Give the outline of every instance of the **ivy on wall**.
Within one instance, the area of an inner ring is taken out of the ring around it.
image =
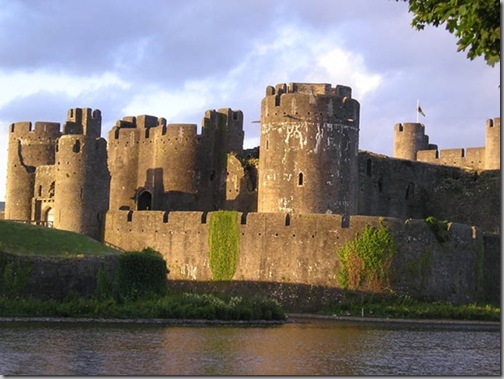
[[[238,212],[234,211],[216,211],[211,214],[209,225],[208,239],[210,268],[212,273],[212,277],[214,281],[224,281],[232,279],[237,269],[240,245],[240,233],[238,221]]]
[[[379,228],[368,225],[363,232],[347,243],[337,251],[340,265],[338,273],[339,284],[345,289],[358,290],[367,290],[375,292],[383,292],[390,288],[390,268],[396,249],[395,243],[393,237],[389,231],[384,225],[380,224]]]

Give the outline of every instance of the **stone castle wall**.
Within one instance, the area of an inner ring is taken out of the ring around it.
[[[349,227],[342,227],[342,215],[263,213],[247,213],[240,216],[240,241],[239,264],[232,281],[270,282],[338,288],[337,273],[338,266],[337,249],[352,239],[368,225],[379,226],[379,217],[351,216]],[[454,223],[450,225],[450,240],[441,244],[427,224],[420,220],[402,220],[387,217],[383,221],[395,237],[398,250],[393,261],[393,289],[399,294],[407,294],[414,297],[426,297],[461,302],[474,301],[482,295],[483,287],[476,274],[478,254],[484,247],[483,235],[478,228]],[[123,248],[139,250],[149,246],[162,253],[170,270],[169,278],[173,280],[212,281],[212,273],[209,265],[208,226],[212,213],[198,212],[139,212],[117,211],[107,213],[105,241]],[[498,255],[492,248],[487,257]]]
[[[358,214],[365,215],[423,219],[430,216],[434,216],[440,220],[446,220],[481,227],[485,232],[500,233],[501,217],[500,211],[501,197],[500,170],[489,170],[478,172],[451,166],[436,165],[393,158],[362,151],[359,154],[359,183]]]
[[[457,148],[438,150],[437,145],[429,144],[429,137],[425,133],[425,125],[418,123],[400,123],[395,125],[394,130],[394,148],[393,155],[395,158],[406,159],[412,161],[419,161],[439,165],[444,165],[465,168],[475,170],[496,170],[500,169],[500,118],[487,119],[485,126],[485,147]]]

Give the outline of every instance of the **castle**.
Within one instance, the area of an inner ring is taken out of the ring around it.
[[[109,133],[107,142],[101,136],[101,112],[85,108],[71,109],[61,132],[59,123],[45,122],[20,122],[10,125],[5,219],[50,223],[56,228],[78,232],[125,249],[153,246],[164,254],[174,278],[198,280],[211,279],[205,254],[207,230],[206,217],[214,210],[235,210],[241,213],[242,240],[251,239],[250,255],[259,250],[264,251],[252,270],[249,262],[239,269],[235,278],[265,280],[306,281],[324,285],[333,278],[332,265],[313,281],[306,272],[296,279],[286,277],[297,270],[291,267],[282,274],[264,270],[275,251],[285,249],[292,241],[325,254],[361,230],[366,222],[372,224],[380,217],[403,220],[435,217],[466,225],[469,231],[460,233],[473,241],[475,237],[474,226],[483,233],[500,234],[500,118],[486,121],[486,143],[484,147],[438,151],[437,146],[430,143],[423,124],[417,123],[396,124],[394,128],[394,158],[359,150],[359,102],[352,98],[351,87],[326,84],[292,83],[267,87],[261,106],[260,149],[243,150],[243,113],[239,110],[224,109],[206,111],[200,135],[195,124],[167,124],[165,119],[144,115],[119,119]],[[296,229],[299,234],[287,232],[286,237],[255,244],[267,235],[281,236],[286,231],[272,232],[280,227]],[[254,232],[247,238],[245,227]]]

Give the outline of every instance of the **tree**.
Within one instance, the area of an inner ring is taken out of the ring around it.
[[[458,47],[457,51],[465,51],[468,47],[467,57],[472,60],[479,56],[483,56],[489,66],[493,66],[500,61],[500,2],[496,0],[402,0],[409,3],[409,11],[415,15],[412,21],[412,26],[418,30],[423,30],[426,25],[432,25],[436,27],[445,23],[448,31],[458,37],[457,43]]]

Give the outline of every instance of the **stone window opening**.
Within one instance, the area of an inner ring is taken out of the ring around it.
[[[367,159],[366,170],[367,177],[368,176],[372,176],[372,163],[371,159]]]
[[[76,140],[74,145],[73,148],[73,152],[75,153],[79,153],[80,151],[81,146],[80,145],[80,140]]]
[[[42,185],[39,185],[38,190],[38,196],[41,197],[42,195]]]
[[[301,172],[299,172],[298,177],[298,186],[304,186],[304,174]]]
[[[414,197],[414,184],[411,182],[410,182],[407,187],[406,190],[405,199],[408,200],[413,199]]]

